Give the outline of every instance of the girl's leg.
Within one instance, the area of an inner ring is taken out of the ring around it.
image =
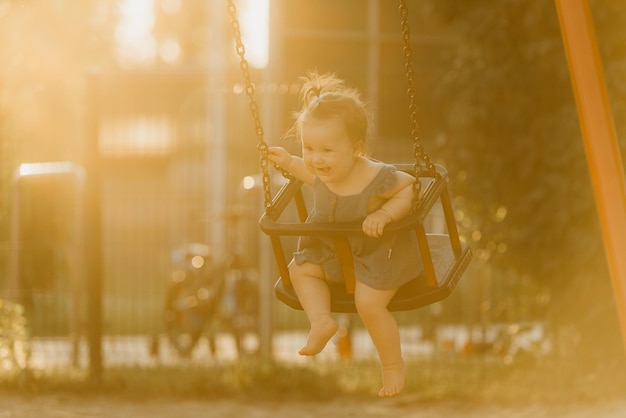
[[[388,397],[397,395],[404,387],[406,371],[406,366],[402,357],[400,339],[397,323],[393,315],[388,311],[387,306],[397,289],[383,290],[377,290],[357,281],[355,292],[355,301],[358,313],[366,327],[376,348],[382,367],[382,377],[383,385],[378,394],[381,397]]]
[[[313,356],[321,352],[337,330],[338,326],[331,314],[331,306],[330,291],[325,281],[325,275],[323,269],[318,265],[306,262],[300,265],[298,265],[292,262],[289,267],[292,284],[311,326],[306,345],[299,350],[299,354],[309,356]]]

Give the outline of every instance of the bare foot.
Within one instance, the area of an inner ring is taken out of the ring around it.
[[[311,322],[311,328],[308,337],[306,345],[299,350],[299,354],[305,356],[313,356],[321,352],[337,330],[338,326],[334,318],[330,314]]]
[[[404,362],[388,366],[383,366],[382,371],[382,375],[383,385],[378,394],[379,397],[392,397],[398,395],[404,388],[406,372],[406,366]]]

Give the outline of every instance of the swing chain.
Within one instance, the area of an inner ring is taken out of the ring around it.
[[[255,123],[255,128],[257,139],[257,149],[260,154],[260,164],[262,172],[262,180],[264,195],[264,206],[266,210],[270,209],[272,204],[271,187],[271,180],[269,172],[269,162],[268,158],[269,150],[268,144],[264,141],[264,131],[262,125],[257,102],[255,98],[255,87],[251,80],[248,61],[245,57],[245,48],[242,39],[239,21],[237,17],[237,10],[233,0],[228,0],[228,12],[231,19],[232,28],[236,45],[236,52],[240,60],[240,68],[245,81],[245,90],[249,100],[249,107]]]
[[[411,122],[411,133],[413,141],[413,147],[414,159],[413,172],[415,179],[413,186],[414,195],[413,210],[417,211],[421,203],[420,198],[422,190],[422,185],[420,179],[422,171],[421,161],[423,161],[428,169],[432,172],[438,175],[434,165],[425,151],[420,139],[419,132],[420,130],[417,117],[418,116],[417,95],[414,80],[414,69],[412,61],[413,52],[411,46],[409,19],[409,12],[406,0],[399,0],[399,9],[401,17],[401,28],[403,43],[403,49],[405,61],[405,69],[408,85],[407,93],[409,100],[409,110]]]
[[[419,136],[417,97],[414,80],[414,68],[412,62],[413,53],[411,45],[408,7],[405,0],[399,0],[399,9],[401,17],[401,29],[404,46],[405,69],[408,85],[407,93],[409,100],[409,108],[411,123],[411,133],[413,141],[414,164],[413,169],[415,180],[413,187],[414,196],[413,211],[419,209],[422,189],[420,178],[422,171],[421,160],[430,171],[438,175],[434,165],[425,151]],[[269,148],[264,139],[264,133],[255,96],[255,87],[251,80],[248,61],[245,57],[245,47],[242,40],[240,26],[237,16],[237,10],[233,0],[227,0],[229,13],[236,44],[236,51],[240,61],[240,68],[245,81],[245,88],[249,101],[249,107],[255,122],[255,129],[258,141],[257,145],[260,155],[260,163],[262,171],[262,179],[264,194],[264,207],[269,210],[272,204],[271,189],[271,179],[269,173],[269,164],[268,160]],[[282,174],[289,178],[287,173]]]

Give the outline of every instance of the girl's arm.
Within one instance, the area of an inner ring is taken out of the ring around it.
[[[385,226],[392,221],[397,221],[405,217],[410,214],[412,208],[414,192],[413,187],[414,177],[404,172],[398,171],[396,177],[397,181],[395,186],[384,193],[379,197],[386,200],[379,208],[368,215],[363,223],[363,232],[367,235],[373,237],[378,237],[382,235]]]
[[[302,158],[295,156],[291,154],[281,147],[269,147],[268,159],[279,167],[288,172],[297,179],[302,181],[306,184],[313,185],[314,180],[314,176],[306,167]]]

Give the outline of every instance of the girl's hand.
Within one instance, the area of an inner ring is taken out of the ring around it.
[[[364,233],[368,236],[376,238],[382,236],[385,226],[389,223],[393,221],[392,217],[385,210],[379,209],[369,214],[365,219],[362,224],[362,228]]]
[[[268,147],[268,159],[274,164],[285,170],[287,170],[293,158],[291,154],[281,147]]]

